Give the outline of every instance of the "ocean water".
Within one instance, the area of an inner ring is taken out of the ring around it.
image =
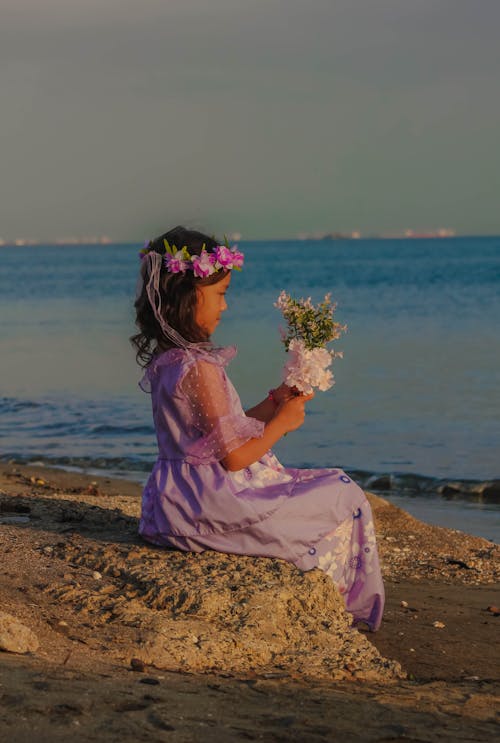
[[[330,291],[338,304],[337,319],[348,325],[348,332],[337,344],[345,359],[335,361],[335,388],[315,395],[304,426],[278,444],[275,451],[284,463],[296,466],[342,465],[364,484],[375,474],[391,475],[390,489],[381,490],[420,518],[500,539],[500,509],[493,490],[482,493],[481,483],[500,477],[500,347],[498,326],[500,317],[500,237],[477,238],[335,241],[289,241],[241,243],[247,259],[243,272],[233,274],[228,300],[229,308],[214,339],[221,344],[238,344],[239,354],[228,369],[245,405],[251,406],[278,383],[285,356],[279,338],[280,313],[272,306],[281,289],[318,300]],[[0,247],[0,456],[4,459],[43,462],[143,479],[154,461],[156,449],[149,399],[136,385],[140,377],[128,339],[134,329],[133,301],[139,260],[136,245]]]

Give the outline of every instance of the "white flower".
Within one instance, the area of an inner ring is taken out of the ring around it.
[[[284,369],[284,382],[291,387],[295,387],[304,394],[310,394],[316,386],[322,391],[329,389],[334,383],[332,372],[328,368],[332,362],[332,353],[325,348],[307,349],[303,341],[298,339],[292,339],[289,344],[288,357]]]
[[[340,566],[338,562],[339,556],[338,552],[332,552],[330,551],[323,555],[320,555],[318,559],[318,568],[326,573],[332,577],[336,576]]]

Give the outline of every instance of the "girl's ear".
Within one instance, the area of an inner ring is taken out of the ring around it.
[[[204,295],[199,286],[195,286],[196,306],[200,308],[203,304],[204,300]]]

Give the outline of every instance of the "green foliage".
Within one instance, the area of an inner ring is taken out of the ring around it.
[[[326,295],[323,301],[316,305],[311,302],[311,298],[296,300],[282,291],[276,305],[280,309],[287,323],[287,332],[283,336],[283,340],[286,350],[288,350],[291,340],[295,338],[302,340],[308,350],[323,347],[328,343],[339,338],[346,329],[346,327],[335,321],[334,316],[336,305],[332,303],[330,295]]]

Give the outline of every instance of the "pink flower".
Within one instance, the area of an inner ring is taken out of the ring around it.
[[[224,245],[217,245],[214,251],[215,259],[219,263],[221,267],[229,270],[233,268],[233,264],[234,258],[232,251]]]
[[[237,269],[242,267],[243,266],[244,258],[244,254],[238,250],[236,245],[234,245],[232,251],[233,261],[232,266]]]
[[[202,250],[201,255],[192,255],[191,261],[194,275],[200,278],[204,278],[209,276],[215,272],[215,255],[209,253],[205,250]]]
[[[170,273],[183,273],[187,270],[188,266],[188,262],[184,258],[184,254],[182,250],[176,252],[174,256],[167,254],[165,257],[165,261],[167,268]]]
[[[274,304],[274,306],[283,311],[287,309],[289,303],[290,297],[284,290],[282,290],[277,300]]]

